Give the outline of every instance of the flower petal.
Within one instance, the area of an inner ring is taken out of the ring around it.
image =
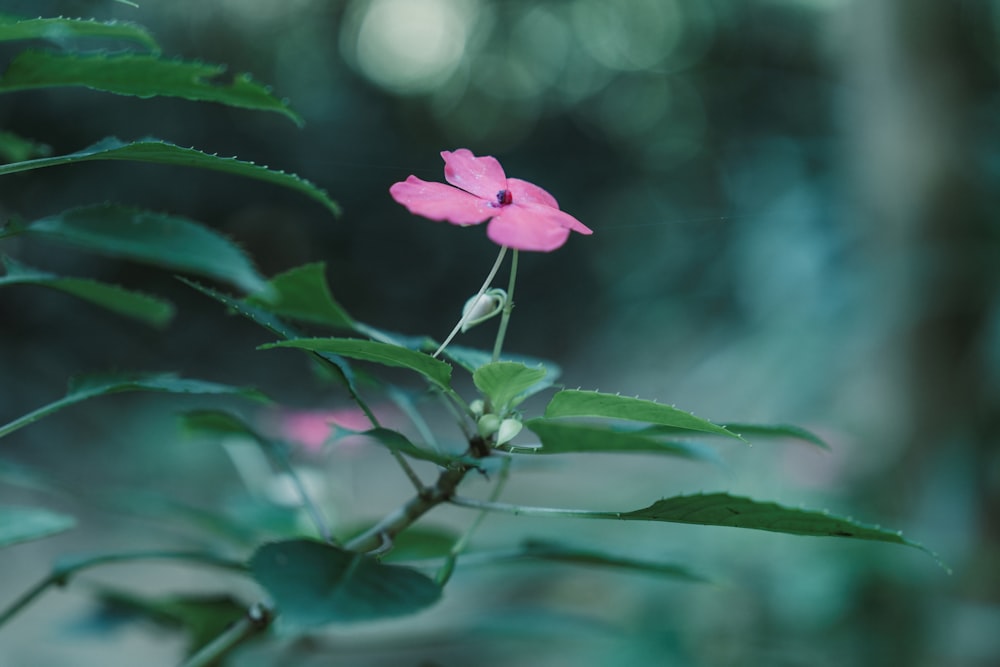
[[[441,155],[445,162],[445,176],[447,181],[453,185],[481,198],[491,203],[496,202],[498,192],[507,188],[507,180],[503,169],[498,161],[492,156],[476,157],[470,150],[462,148],[453,152],[443,151]]]
[[[478,224],[495,215],[497,210],[486,201],[457,188],[441,183],[427,182],[411,175],[405,181],[395,183],[390,189],[390,193],[395,200],[407,208],[411,213],[435,220],[441,220],[461,225]]]
[[[559,224],[558,219],[549,217],[547,212],[562,213],[555,209],[536,205],[532,206],[520,206],[513,204],[502,209],[500,214],[491,221],[487,229],[487,236],[497,244],[520,250],[549,252],[562,246],[569,237],[570,229]]]
[[[509,178],[507,181],[507,187],[511,194],[514,202],[541,204],[558,209],[559,206],[556,200],[552,195],[542,188],[529,182],[515,178]]]

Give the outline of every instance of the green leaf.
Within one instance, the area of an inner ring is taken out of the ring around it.
[[[456,461],[463,460],[459,457],[454,457],[418,447],[414,444],[404,435],[394,430],[383,428],[374,428],[357,434],[369,437],[388,449],[399,452],[416,459],[430,461],[445,468]]]
[[[6,269],[6,275],[0,277],[0,286],[19,284],[46,287],[70,294],[121,315],[139,320],[153,326],[159,327],[168,323],[174,314],[174,306],[166,301],[117,286],[87,279],[63,277],[31,269],[4,256],[0,256],[0,261]]]
[[[680,429],[710,433],[741,439],[738,435],[722,427],[671,406],[662,405],[652,401],[590,391],[572,390],[564,390],[557,393],[546,408],[545,417],[549,418],[568,417],[597,417],[647,422],[675,427]]]
[[[634,431],[624,431],[603,425],[569,423],[542,418],[536,418],[524,422],[525,426],[539,437],[543,446],[539,449],[529,450],[534,453],[543,454],[588,453],[600,452],[621,453],[627,452],[663,454],[698,460],[718,461],[718,458],[711,449],[691,443],[668,441],[644,435]]]
[[[921,545],[903,538],[900,532],[858,522],[850,518],[839,517],[826,512],[790,508],[769,502],[763,502],[722,493],[713,493],[674,497],[663,499],[644,509],[618,514],[614,517],[624,520],[642,520],[735,527],[809,536],[828,536],[895,543],[917,548],[937,559],[935,555]]]
[[[319,262],[294,268],[271,279],[268,283],[268,289],[258,295],[251,295],[247,300],[250,304],[264,309],[283,317],[339,328],[354,329],[355,325],[354,321],[334,299],[328,286],[325,276],[325,263]]]
[[[454,344],[450,344],[442,353],[445,357],[472,374],[480,367],[493,363],[491,351],[477,349]],[[545,369],[548,383],[554,382],[561,375],[561,369],[554,362],[524,355],[517,355],[505,354],[500,361],[520,363],[530,367],[541,367]],[[431,351],[437,349],[438,343],[431,340],[425,349]]]
[[[295,175],[275,170],[249,162],[207,154],[192,148],[183,148],[161,140],[150,137],[131,142],[124,142],[115,137],[108,137],[84,149],[65,155],[23,161],[0,166],[0,176],[7,174],[94,160],[119,160],[202,168],[260,180],[297,191],[320,202],[335,215],[340,215],[340,208],[325,192],[309,182]]]
[[[311,351],[331,353],[358,360],[367,361],[389,366],[406,368],[422,375],[431,382],[444,389],[450,389],[451,366],[429,355],[402,347],[385,343],[347,338],[304,338],[277,342],[260,346],[260,350],[282,347],[303,349]]]
[[[489,399],[492,410],[495,414],[505,415],[531,394],[542,390],[551,384],[543,382],[548,372],[543,368],[530,368],[523,364],[505,361],[499,361],[480,366],[473,374],[473,380],[476,387]]]
[[[100,91],[143,98],[159,96],[177,97],[193,101],[213,102],[239,108],[277,112],[287,117],[301,127],[304,121],[287,103],[273,96],[269,88],[256,82],[246,73],[235,74],[229,82],[220,80],[227,66],[161,58],[157,55],[126,53],[60,53],[27,49],[14,58],[0,78],[0,93],[42,88],[78,86]]]
[[[13,225],[8,234],[26,234],[69,244],[106,255],[165,267],[177,271],[205,276],[239,287],[249,292],[267,290],[266,280],[256,271],[249,256],[233,242],[213,230],[189,219],[111,204],[98,204],[69,210],[19,226]]]
[[[181,427],[188,435],[206,435],[214,437],[243,437],[262,442],[263,438],[245,422],[234,414],[225,411],[204,409],[184,412],[180,416]]]
[[[686,567],[675,564],[646,561],[614,555],[545,540],[526,540],[518,556],[564,563],[616,568],[696,582],[706,582],[705,578],[694,573]]]
[[[65,397],[35,410],[0,427],[0,438],[57,411],[93,397],[123,392],[142,391],[178,394],[204,394],[237,395],[256,400],[268,400],[256,390],[191,379],[180,378],[172,374],[147,374],[131,375],[120,374],[116,375],[92,375],[78,377],[71,381],[69,389]]]
[[[7,131],[0,131],[0,163],[16,162],[50,155],[52,150],[50,146],[36,142]]]
[[[382,558],[383,562],[422,560],[446,557],[460,537],[457,534],[445,529],[420,526],[411,526],[393,538],[392,550]]]
[[[279,612],[278,624],[293,630],[305,630],[331,623],[344,623],[389,618],[415,613],[437,603],[442,591],[431,579],[410,568],[382,564],[372,558],[309,539],[266,544],[256,551],[249,564],[252,575],[273,597]]]
[[[0,547],[6,547],[15,544],[39,539],[63,532],[72,528],[76,525],[75,519],[70,516],[35,507],[24,507],[4,505],[0,505]]]
[[[7,41],[33,39],[46,39],[60,43],[70,38],[92,38],[115,39],[135,42],[145,47],[155,54],[160,52],[159,46],[151,34],[143,27],[130,22],[112,21],[103,22],[90,19],[52,18],[23,18],[0,14],[0,42]]]
[[[808,430],[794,425],[782,424],[768,424],[726,423],[724,428],[743,437],[745,436],[769,438],[788,438],[795,439],[816,445],[829,451],[830,446],[821,438]]]

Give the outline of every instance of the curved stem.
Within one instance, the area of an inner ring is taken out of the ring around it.
[[[512,258],[507,293],[507,299],[503,309],[495,343],[492,355],[492,361],[497,362],[500,356],[511,313],[514,305],[514,293],[518,264],[518,250],[515,249],[512,254]]]
[[[492,282],[498,271],[507,250],[507,246],[501,246],[501,249],[493,266],[485,281],[476,295],[475,300],[483,295]],[[471,313],[471,310],[463,314],[454,328],[445,340],[440,346],[431,356],[436,358],[447,346],[454,338],[460,330],[465,321]],[[515,250],[515,257],[517,251]]]

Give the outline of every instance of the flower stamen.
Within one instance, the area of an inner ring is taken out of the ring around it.
[[[503,190],[498,191],[496,197],[497,201],[496,206],[501,207],[511,204],[513,200],[512,195],[510,191],[506,189],[501,189]]]

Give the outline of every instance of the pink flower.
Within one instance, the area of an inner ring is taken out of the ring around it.
[[[414,214],[463,226],[477,224],[490,220],[487,230],[488,237],[499,245],[521,250],[548,252],[559,248],[567,241],[571,230],[588,236],[592,231],[572,216],[560,210],[554,197],[540,187],[519,179],[507,178],[499,162],[492,156],[477,157],[467,149],[441,152],[445,165],[445,179],[452,185],[424,181],[412,175],[405,181],[395,183],[389,190],[392,197]]]

